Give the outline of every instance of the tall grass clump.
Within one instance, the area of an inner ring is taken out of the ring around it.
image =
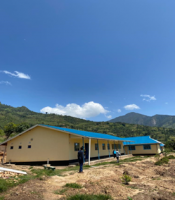
[[[156,162],[155,165],[159,165],[159,166],[164,164],[168,164],[169,160],[168,157],[163,157],[163,158]]]
[[[78,189],[82,188],[82,186],[76,183],[68,183],[63,187],[72,188]]]
[[[76,194],[78,195],[71,196],[66,199],[69,200],[112,200],[112,197],[108,195],[100,195],[102,194],[97,195],[83,194]]]
[[[131,177],[129,175],[123,174],[123,176],[121,178],[123,184],[128,185],[131,180]]]

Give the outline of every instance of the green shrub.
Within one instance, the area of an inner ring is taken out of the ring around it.
[[[2,196],[1,195],[0,200],[4,200],[5,198],[6,197]]]
[[[168,157],[163,157],[163,158],[156,162],[155,165],[159,165],[159,166],[164,164],[168,164],[169,160]]]
[[[54,195],[55,194],[61,195],[67,191],[67,189],[61,189],[63,190],[58,190],[54,191]]]
[[[79,194],[75,195],[70,197],[69,196],[67,200],[112,200],[112,197],[108,195],[96,195],[82,194]]]
[[[134,200],[130,197],[127,197],[128,200]]]
[[[175,156],[171,155],[170,156],[169,154],[168,159],[175,159]]]
[[[131,181],[131,177],[128,175],[124,174],[121,178],[123,184],[127,184]]]
[[[76,183],[68,183],[63,187],[73,188],[78,189],[82,188],[82,186]]]

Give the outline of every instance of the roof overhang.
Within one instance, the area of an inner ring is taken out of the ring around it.
[[[96,137],[92,137],[84,136],[77,134],[62,130],[51,127],[41,125],[37,124],[38,125],[33,126],[30,128],[15,136],[11,138],[10,138],[7,140],[1,143],[0,144],[1,145],[7,145],[8,142],[16,138],[29,131],[37,127],[41,127],[50,129],[64,133],[65,133],[76,136],[77,137],[91,139],[106,140],[114,141],[129,142],[135,142],[133,141],[126,140],[110,139],[100,138]]]

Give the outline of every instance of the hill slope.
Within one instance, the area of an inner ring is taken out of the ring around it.
[[[68,116],[64,116],[52,114],[43,114],[34,112],[25,107],[24,106],[15,108],[11,106],[5,105],[0,103],[0,131],[2,131],[4,127],[7,123],[12,122],[16,124],[24,123],[24,122],[29,124],[31,126],[37,124],[44,124],[56,126],[82,130],[116,135],[119,137],[128,137],[135,136],[150,135],[152,138],[157,139],[164,142],[165,141],[171,137],[175,137],[175,129],[170,129],[154,127],[150,127],[141,125],[138,125],[123,123],[97,122],[90,121],[72,117]]]
[[[137,113],[132,112],[122,116],[118,117],[109,121],[110,122],[120,122],[132,124],[136,124],[148,126],[153,126],[169,128],[175,128],[175,116],[163,115],[155,115],[151,117]]]

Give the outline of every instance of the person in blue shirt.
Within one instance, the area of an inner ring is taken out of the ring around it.
[[[119,151],[117,149],[116,151],[116,156],[118,164],[119,162],[119,156],[121,155]]]
[[[83,147],[81,147],[81,148],[78,152],[78,157],[79,167],[80,165],[79,173],[83,173],[83,164],[84,160]]]
[[[113,155],[115,159],[116,157],[116,150],[114,148]]]

